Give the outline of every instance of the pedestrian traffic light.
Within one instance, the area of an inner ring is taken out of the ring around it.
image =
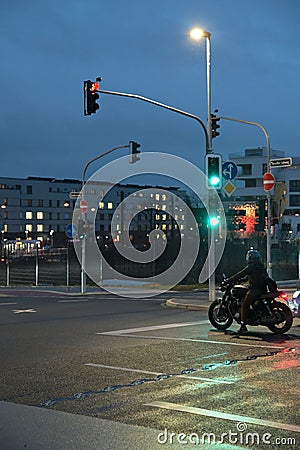
[[[86,81],[84,81],[84,115],[90,115],[95,113],[99,109],[99,105],[97,103],[98,98],[99,100],[99,95],[97,91],[101,85],[97,82],[92,82],[89,80]]]
[[[220,121],[220,118],[215,115],[216,114],[211,114],[211,130],[212,138],[214,138],[220,135],[220,133],[216,130],[221,127],[220,126],[217,122]]]
[[[130,157],[129,161],[130,163],[134,163],[141,159],[136,155],[141,152],[138,149],[141,145],[134,141],[130,141],[130,150],[129,157]]]
[[[206,167],[207,187],[210,189],[219,189],[221,188],[222,174],[222,162],[221,155],[219,154],[208,154],[207,153],[205,163],[206,161]]]

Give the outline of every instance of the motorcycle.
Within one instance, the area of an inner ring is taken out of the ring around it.
[[[285,333],[292,327],[293,321],[293,315],[290,307],[286,304],[288,297],[284,292],[276,290],[277,291],[267,293],[260,296],[248,310],[247,324],[251,326],[265,326],[271,331],[276,334],[281,334]],[[245,296],[248,291],[248,287],[244,285],[236,285],[223,282],[221,284],[220,289],[223,293],[222,298],[216,300],[211,303],[208,311],[208,315],[210,322],[216,329],[225,330],[231,326],[234,320],[240,324],[240,311],[242,302]]]

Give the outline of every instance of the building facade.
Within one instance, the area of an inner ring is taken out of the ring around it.
[[[292,166],[284,167],[272,167],[272,173],[275,178],[275,187],[270,191],[272,208],[272,237],[274,241],[283,240],[295,240],[299,241],[300,237],[300,157],[292,157]],[[229,202],[236,203],[248,203],[254,205],[258,208],[259,202],[266,198],[266,193],[263,187],[263,176],[267,169],[267,153],[266,148],[255,148],[253,149],[245,149],[244,154],[229,154],[229,159],[233,161],[238,167],[238,174],[236,178],[237,188]],[[285,153],[277,150],[270,150],[270,159],[278,159],[285,158]],[[257,210],[257,215],[264,213]]]
[[[80,216],[79,200],[72,197],[82,189],[82,182],[78,180],[35,177],[21,178],[2,178],[0,180],[0,226],[2,241],[19,241],[38,240],[41,246],[64,246],[68,239],[66,232],[67,228],[72,222],[74,208]],[[167,234],[179,229],[182,234],[186,226],[186,218],[182,201],[188,204],[192,201],[187,192],[176,187],[167,188],[137,185],[133,184],[115,185],[100,182],[88,185],[83,194],[88,200],[88,209],[95,213],[95,231],[99,241],[109,243],[112,238],[118,240],[127,225],[131,234],[130,239],[136,242],[136,246],[142,245],[152,229],[160,229]],[[127,206],[116,209],[128,198]],[[117,213],[113,222],[114,212]]]

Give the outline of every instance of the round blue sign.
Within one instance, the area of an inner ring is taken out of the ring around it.
[[[65,231],[66,236],[71,239],[72,238],[74,238],[77,234],[77,227],[71,223],[67,225]]]
[[[224,179],[230,180],[234,179],[237,175],[238,170],[237,166],[234,162],[230,161],[227,161],[222,164],[222,174]]]

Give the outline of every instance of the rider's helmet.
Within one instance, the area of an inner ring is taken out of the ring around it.
[[[247,263],[252,262],[257,262],[261,263],[262,262],[262,258],[260,253],[256,250],[252,249],[248,251],[246,255],[246,261]]]

